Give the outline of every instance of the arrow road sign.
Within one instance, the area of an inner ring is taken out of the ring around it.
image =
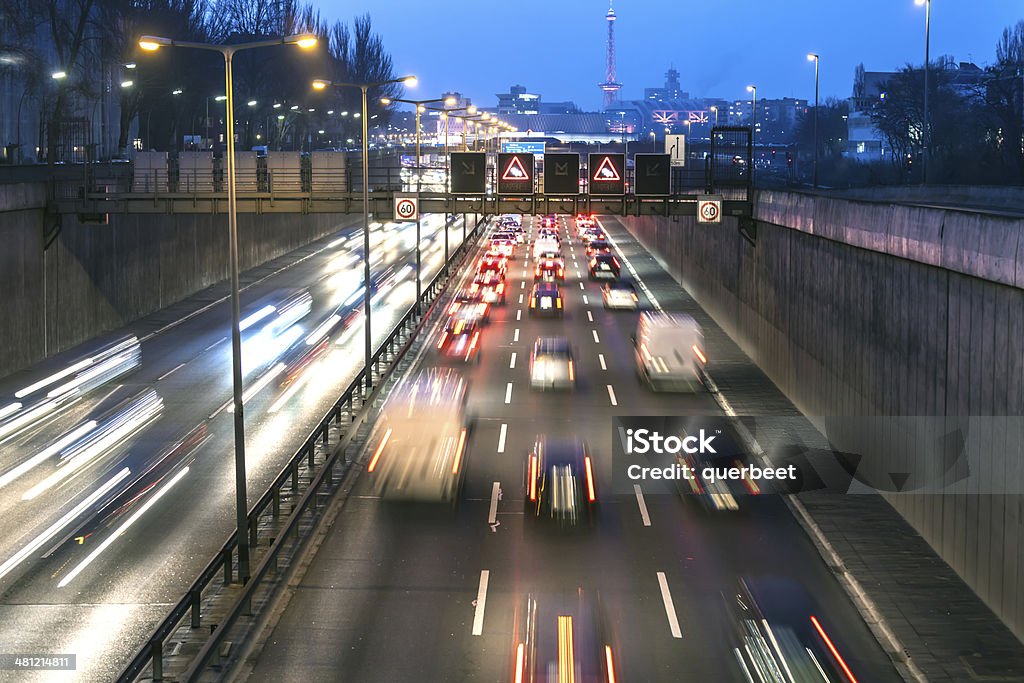
[[[655,196],[665,196],[670,194],[670,182],[671,160],[670,155],[664,154],[639,153],[634,155],[635,176],[635,187],[634,191],[636,195]]]
[[[486,190],[486,154],[482,152],[452,152],[451,157],[451,193],[456,194],[484,194]]]

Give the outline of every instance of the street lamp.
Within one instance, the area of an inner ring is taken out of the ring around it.
[[[58,70],[51,73],[51,79],[56,80],[61,80],[67,78],[67,73],[62,70]]]
[[[657,152],[656,145],[656,132],[652,130],[649,134],[652,141],[652,152],[655,153]]]
[[[240,325],[239,262],[237,236],[237,205],[234,148],[233,85],[232,58],[238,51],[293,43],[303,49],[309,49],[317,44],[316,36],[309,34],[298,34],[275,39],[228,45],[220,45],[176,40],[164,37],[146,35],[140,38],[138,44],[142,50],[152,52],[164,47],[181,47],[219,52],[224,57],[226,92],[227,164],[229,249],[232,315],[232,355],[235,461],[236,511],[239,581],[244,584],[250,577],[249,539],[248,535],[243,396]]]
[[[710,109],[714,114],[715,116],[715,125],[717,128],[718,124],[718,107],[716,106],[711,106]]]
[[[757,98],[757,89],[756,85],[748,85],[746,89],[747,91],[752,93],[752,114],[751,137],[751,145],[752,155],[754,154],[755,144],[755,139],[757,120],[757,108],[756,104]],[[751,160],[750,178],[752,183],[754,168],[756,164],[754,159]]]
[[[819,92],[819,69],[820,55],[815,53],[808,53],[807,59],[814,61],[815,69],[815,90],[814,127],[814,148],[813,171],[813,187],[818,188],[818,167],[819,149],[818,126]]]
[[[364,300],[364,329],[365,333],[364,364],[364,374],[367,391],[371,388],[373,383],[372,372],[371,301],[370,245],[369,228],[369,182],[368,165],[369,161],[368,138],[368,116],[367,93],[370,88],[393,84],[403,84],[409,87],[416,87],[417,79],[414,75],[372,83],[335,83],[329,80],[317,79],[312,82],[312,89],[321,91],[330,87],[339,88],[360,88],[361,95],[362,142],[361,146],[362,158],[363,206],[364,222],[363,226]],[[352,117],[360,117],[359,112]]]
[[[919,6],[925,6],[926,17],[925,40],[924,88],[923,144],[922,165],[922,184],[928,184],[928,165],[930,154],[930,127],[929,104],[930,40],[930,10],[931,0],[915,0],[915,4]]]
[[[416,153],[416,194],[418,203],[421,187],[422,170],[421,165],[421,114],[427,110],[426,104],[443,103],[447,106],[456,104],[457,100],[450,96],[445,98],[436,98],[420,100],[416,100],[397,98],[381,98],[381,104],[387,106],[394,102],[398,102],[415,105]],[[416,223],[416,309],[418,314],[420,309],[421,297],[421,231],[420,212],[417,210]],[[445,242],[447,246],[448,216],[446,211],[445,220]],[[448,254],[445,250],[445,264],[447,265]],[[447,134],[446,136],[446,165],[447,163]],[[447,132],[447,117],[445,117],[446,134]]]

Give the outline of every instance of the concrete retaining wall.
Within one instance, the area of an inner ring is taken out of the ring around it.
[[[756,247],[742,238],[732,218],[717,226],[697,225],[694,219],[627,218],[626,227],[666,264],[675,277],[807,416],[911,416],[1024,415],[1024,223],[963,214],[765,191],[759,201]],[[989,495],[991,489],[1024,491],[1024,455],[1019,442],[997,445],[988,460],[972,461],[974,470],[957,495],[886,493],[891,503],[1019,636],[1024,635],[1024,495]],[[912,462],[910,489],[918,472],[938,471],[948,452],[897,434],[903,440],[903,462]],[[894,470],[892,460],[872,463],[883,476]]]
[[[110,215],[110,225],[78,224],[72,216],[65,216],[62,232],[49,249],[43,252],[44,189],[38,185],[0,185],[0,291],[5,299],[0,309],[0,377],[164,307],[227,278],[227,215]],[[240,263],[243,270],[264,263],[336,231],[356,220],[352,217],[323,214],[239,214]]]

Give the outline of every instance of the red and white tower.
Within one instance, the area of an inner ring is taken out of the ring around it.
[[[614,27],[616,19],[616,15],[612,4],[614,0],[609,0],[609,9],[606,15],[606,19],[608,27],[607,54],[607,69],[605,82],[598,85],[604,93],[604,102],[606,107],[612,106],[617,99],[617,94],[623,85],[616,81],[615,49],[614,34]]]

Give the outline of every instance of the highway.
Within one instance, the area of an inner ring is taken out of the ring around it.
[[[604,310],[599,284],[587,281],[585,259],[571,219],[560,219],[567,270],[564,319],[531,318],[527,309],[534,265],[521,245],[507,273],[508,305],[495,307],[481,338],[480,362],[460,368],[470,383],[468,411],[477,421],[469,436],[463,497],[455,510],[400,506],[380,500],[363,472],[297,587],[289,594],[262,646],[246,663],[249,681],[514,681],[516,662],[516,610],[527,593],[556,604],[581,591],[598,596],[619,681],[744,681],[730,609],[741,579],[756,587],[760,605],[777,633],[790,629],[802,643],[815,644],[829,681],[901,681],[857,612],[781,499],[770,496],[744,496],[737,511],[710,512],[674,494],[610,495],[612,418],[617,415],[723,415],[711,393],[653,394],[638,383],[631,340],[639,313]],[[587,442],[596,461],[599,501],[594,526],[583,530],[558,530],[525,523],[523,465],[537,434],[579,436]],[[635,282],[643,307],[677,310],[694,305],[614,217],[600,220],[627,266],[622,274]],[[540,335],[566,335],[574,350],[578,381],[574,393],[538,393],[529,387],[529,359],[533,341]],[[425,344],[419,367],[447,366],[431,344]],[[812,615],[849,671],[848,676],[812,627]],[[715,372],[715,335],[706,336],[709,373]],[[362,463],[381,438],[379,432],[369,437]],[[524,217],[524,229],[533,235],[535,219]],[[472,260],[461,281],[471,278]]]
[[[36,673],[29,680],[108,681],[116,676],[235,528],[228,301],[200,301],[194,314],[171,320],[104,366],[100,351],[124,334],[84,344],[29,370],[4,379],[0,389],[0,512],[6,524],[0,539],[0,652],[77,655],[77,671]],[[362,228],[346,228],[250,286],[242,294],[243,362],[246,389],[247,463],[250,502],[261,494],[363,365]],[[373,330],[379,344],[415,299],[415,224],[372,225]],[[443,263],[443,219],[437,215],[423,218],[423,281],[428,283]],[[462,220],[449,227],[450,249],[462,243]],[[0,670],[0,681],[27,680],[24,674]]]

